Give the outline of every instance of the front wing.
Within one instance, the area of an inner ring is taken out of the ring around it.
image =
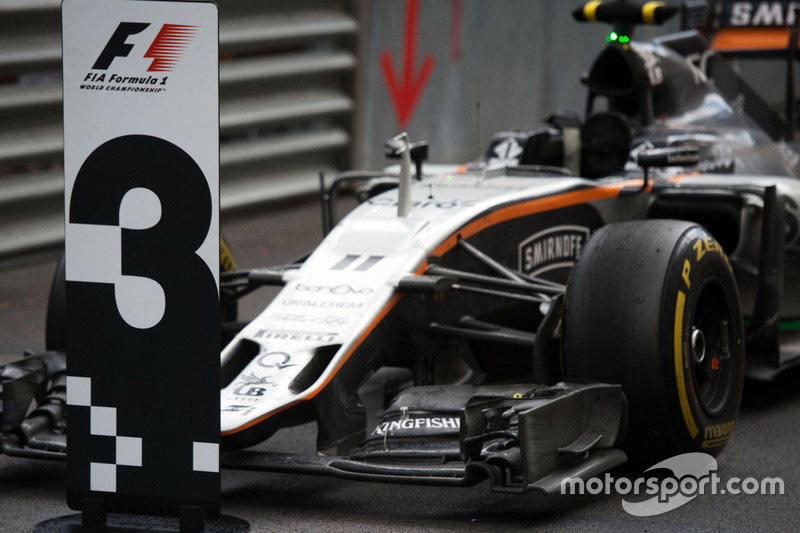
[[[558,494],[563,481],[572,478],[588,479],[627,461],[625,453],[614,446],[624,438],[626,400],[619,385],[600,384],[559,383],[550,387],[531,384],[475,386],[471,385],[410,387],[398,394],[381,414],[374,428],[357,447],[340,455],[310,455],[280,454],[248,450],[222,452],[221,465],[225,468],[276,472],[327,475],[351,480],[444,486],[472,486],[489,479],[493,491],[524,492],[535,490]],[[63,353],[46,352],[0,368],[0,451],[10,456],[62,460],[67,456],[66,427],[66,367]]]

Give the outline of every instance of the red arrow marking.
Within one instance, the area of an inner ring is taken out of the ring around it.
[[[381,63],[382,71],[390,93],[400,127],[404,129],[406,128],[418,99],[433,68],[433,58],[429,53],[424,57],[421,69],[418,75],[413,74],[413,64],[416,51],[417,27],[419,8],[419,0],[406,0],[406,14],[404,39],[402,85],[398,84],[391,55],[387,49],[381,52]]]
[[[451,9],[451,22],[450,45],[450,61],[455,63],[459,61],[460,57],[461,28],[461,24],[463,5],[463,0],[452,0]]]

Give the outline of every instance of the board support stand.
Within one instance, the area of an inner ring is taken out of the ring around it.
[[[226,515],[222,515],[212,520],[205,520],[202,508],[195,506],[181,506],[178,518],[160,517],[141,515],[117,514],[106,514],[102,500],[85,499],[81,513],[54,518],[37,524],[34,529],[34,533],[135,533],[139,532],[160,533],[246,533],[250,531],[250,524],[244,520]]]
[[[180,519],[180,533],[199,533],[204,531],[204,525],[205,523],[202,509],[200,507],[192,506],[182,506],[180,510],[179,521]]]
[[[81,518],[82,525],[87,528],[105,526],[107,518],[102,500],[86,499],[83,503]]]
[[[218,7],[210,1],[63,0],[61,8],[63,65],[65,237],[66,366],[67,453],[66,504],[79,513],[38,523],[35,533],[167,533],[245,533],[251,528],[246,521],[220,514],[219,335],[219,45]],[[186,403],[176,384],[184,379],[192,383],[194,400]],[[146,391],[133,377],[152,372]]]

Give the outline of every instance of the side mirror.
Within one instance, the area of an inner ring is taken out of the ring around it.
[[[644,170],[644,182],[640,188],[630,187],[623,188],[620,192],[618,196],[632,196],[645,191],[649,184],[649,169],[676,166],[689,166],[696,165],[699,161],[699,149],[695,146],[677,146],[673,147],[658,148],[642,151],[637,154],[637,164]]]
[[[654,167],[685,166],[696,165],[699,161],[699,149],[695,146],[679,146],[644,150],[637,155],[637,164],[647,172],[647,169]]]

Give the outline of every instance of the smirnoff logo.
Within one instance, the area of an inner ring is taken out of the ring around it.
[[[521,272],[535,276],[550,270],[572,266],[589,236],[590,232],[588,227],[573,225],[562,225],[549,228],[532,235],[518,245],[518,267]]]
[[[800,2],[788,1],[736,1],[724,3],[721,19],[721,27],[783,27],[792,26],[795,21],[795,8],[800,6]]]

